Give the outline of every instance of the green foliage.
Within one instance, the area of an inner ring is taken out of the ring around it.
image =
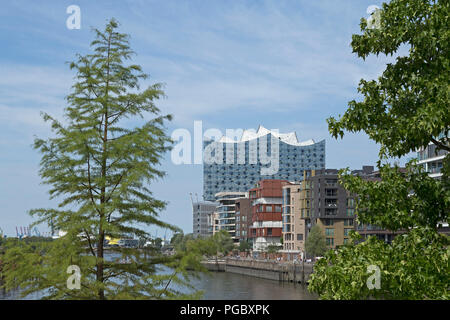
[[[176,227],[159,220],[159,212],[165,208],[166,203],[153,197],[149,184],[156,179],[164,177],[164,172],[158,170],[163,154],[171,149],[171,139],[166,135],[165,123],[171,119],[171,115],[162,115],[154,102],[164,95],[161,84],[155,84],[141,90],[139,83],[148,77],[138,65],[128,63],[134,53],[129,46],[128,35],[117,32],[118,23],[112,18],[103,31],[95,30],[96,39],[91,43],[92,53],[78,57],[69,67],[76,72],[76,80],[68,97],[64,124],[44,113],[43,118],[50,123],[55,136],[45,140],[36,138],[34,146],[43,154],[39,173],[44,183],[50,186],[50,198],[59,200],[58,209],[32,209],[31,214],[39,219],[36,223],[47,223],[56,229],[66,231],[66,235],[52,242],[44,243],[11,242],[6,251],[4,271],[6,290],[20,286],[24,295],[38,290],[49,299],[156,299],[182,297],[181,293],[168,284],[173,283],[186,284],[183,278],[177,278],[178,274],[185,275],[184,267],[197,256],[177,254],[172,256],[164,256],[157,250],[145,250],[129,248],[109,248],[106,255],[104,247],[105,237],[149,239],[150,235],[142,228],[151,225],[178,231]],[[70,290],[66,288],[67,272],[68,265],[78,265],[81,270],[81,290]],[[129,121],[137,117],[143,119],[143,125],[132,128]],[[160,271],[162,267],[178,271],[174,274]]]
[[[220,254],[226,255],[235,248],[233,240],[230,235],[226,230],[220,230],[220,231],[214,234],[210,239],[212,248],[218,253],[216,254],[222,253]]]
[[[267,253],[274,254],[272,253],[276,253],[283,248],[281,247],[283,246],[273,244],[271,244],[267,246]]]
[[[381,6],[381,29],[370,29],[363,18],[361,25],[362,34],[353,35],[351,44],[354,52],[364,60],[369,54],[393,54],[404,44],[409,50],[409,54],[396,58],[396,63],[389,64],[378,80],[361,80],[358,91],[365,98],[359,102],[354,100],[349,103],[349,108],[339,120],[328,118],[330,133],[335,137],[342,137],[345,130],[352,132],[364,131],[369,137],[381,145],[380,156],[402,156],[422,146],[427,146],[430,141],[449,151],[446,136],[439,140],[433,139],[443,133],[448,137],[450,126],[450,110],[448,81],[450,77],[449,57],[450,53],[450,23],[449,19],[450,3],[446,0],[427,1],[421,0],[393,0]]]
[[[381,181],[365,181],[359,177],[350,175],[344,170],[340,172],[340,181],[346,189],[360,195],[356,200],[357,219],[367,224],[377,225],[392,231],[404,230],[417,226],[435,228],[439,222],[447,221],[450,207],[450,190],[445,188],[442,181],[432,178],[412,161],[406,165],[406,170],[402,170],[397,166],[392,167],[385,165],[380,168]]]
[[[181,232],[175,234],[174,235],[171,240],[171,245],[173,245],[176,251],[182,252],[186,251],[186,246],[188,241],[193,240],[194,238],[193,234],[187,234],[185,235]]]
[[[442,248],[449,245],[448,237],[438,234],[433,229],[419,227],[406,234],[397,236],[390,245],[373,237],[357,245],[353,244],[343,246],[338,250],[329,250],[325,255],[324,259],[320,259],[314,266],[314,271],[310,279],[309,290],[319,293],[322,299],[367,299],[371,298],[384,299],[449,299],[448,285],[450,281],[449,250],[442,250]],[[367,268],[372,265],[380,268],[380,288],[369,289],[366,282],[373,273]],[[352,232],[351,237],[352,241],[357,241],[358,235]]]
[[[307,254],[307,255],[315,257],[320,256],[322,256],[326,251],[327,250],[325,236],[322,229],[317,225],[314,225],[311,229],[311,230],[306,239],[305,244],[305,250]]]
[[[384,4],[380,15],[382,28],[370,29],[363,18],[361,25],[362,35],[353,35],[352,43],[353,51],[364,59],[370,54],[394,54],[403,44],[409,48],[409,55],[396,58],[396,63],[388,64],[382,75],[376,80],[361,80],[358,90],[364,97],[361,102],[351,101],[348,109],[340,119],[328,118],[329,130],[334,137],[342,137],[345,130],[352,132],[364,131],[372,139],[381,145],[379,162],[381,181],[365,181],[342,170],[340,180],[349,192],[358,194],[357,205],[357,218],[359,223],[376,225],[393,231],[402,229],[404,234],[397,236],[390,245],[369,237],[365,242],[357,243],[357,235],[353,234],[353,243],[329,252],[315,265],[309,288],[325,299],[365,299],[369,298],[400,299],[448,299],[449,271],[449,238],[437,233],[437,222],[447,222],[450,209],[449,173],[450,159],[448,153],[443,162],[443,177],[435,180],[428,177],[414,161],[407,163],[406,171],[380,163],[390,157],[401,157],[433,142],[438,149],[450,151],[448,138],[450,123],[448,79],[450,74],[449,61],[449,1],[394,0]],[[366,282],[369,276],[366,269],[370,265],[379,266],[381,273],[381,289],[369,289]]]
[[[251,250],[252,248],[251,244],[249,242],[245,241],[241,241],[239,244],[239,251],[243,252],[247,252]]]

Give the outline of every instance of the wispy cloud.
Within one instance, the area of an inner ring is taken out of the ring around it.
[[[156,1],[132,0],[111,2],[78,0],[82,15],[81,30],[69,30],[65,28],[66,8],[72,1],[44,1],[16,1],[3,4],[0,13],[0,40],[4,49],[0,56],[0,144],[4,151],[0,157],[1,181],[18,180],[11,192],[19,192],[22,185],[30,203],[44,205],[45,189],[39,186],[37,175],[28,180],[22,168],[37,168],[36,158],[30,159],[30,144],[34,134],[45,135],[49,130],[38,114],[41,110],[61,118],[66,96],[73,82],[72,73],[64,62],[74,59],[76,53],[86,53],[93,36],[89,27],[103,28],[106,20],[114,16],[122,23],[121,31],[131,34],[131,45],[138,54],[135,59],[152,77],[145,83],[164,82],[167,98],[157,102],[164,113],[172,113],[176,118],[171,127],[192,128],[193,120],[204,120],[204,129],[213,126],[219,128],[255,128],[259,124],[282,131],[297,131],[300,140],[315,139],[327,139],[327,165],[335,167],[359,167],[375,160],[379,148],[364,135],[348,135],[340,142],[329,137],[325,118],[344,113],[349,100],[357,97],[356,87],[361,78],[376,78],[392,58],[372,57],[363,62],[352,53],[350,48],[351,34],[358,32],[360,18],[366,16],[366,6],[382,4],[379,0],[263,1],[242,0],[238,1]],[[182,221],[182,226],[187,232],[192,227],[188,196],[189,192],[202,192],[201,167],[176,167],[166,160],[163,165],[169,172],[169,177],[153,186],[156,195],[166,200],[172,200],[164,215],[172,222]],[[23,207],[15,207],[6,195],[0,193],[0,203],[11,211],[8,220],[23,219]],[[23,158],[22,165],[11,165]],[[5,182],[0,182],[0,187],[6,188]],[[6,221],[2,214],[1,222]]]

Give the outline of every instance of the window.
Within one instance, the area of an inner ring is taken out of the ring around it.
[[[345,228],[344,231],[344,236],[348,236],[349,234],[349,232],[353,229],[347,228]]]
[[[334,225],[334,221],[331,219],[324,219],[323,222],[325,226],[332,226]]]
[[[348,198],[347,201],[347,207],[354,207],[355,203],[354,199],[352,198]]]
[[[297,241],[303,241],[303,234],[297,234]]]
[[[344,226],[353,226],[353,219],[345,219],[344,222]]]
[[[326,238],[326,245],[329,246],[334,246],[334,239],[332,238]]]
[[[272,212],[272,205],[266,205],[266,212]]]
[[[326,228],[325,232],[326,236],[334,236],[334,229],[332,228]]]
[[[347,216],[354,216],[355,210],[356,209],[347,209]]]
[[[283,204],[286,205],[290,205],[290,190],[291,192],[290,188],[287,188],[283,189]]]

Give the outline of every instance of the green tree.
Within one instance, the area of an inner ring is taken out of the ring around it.
[[[185,235],[181,232],[177,232],[179,233],[175,233],[172,237],[170,241],[171,245],[175,246],[174,247],[180,243],[181,243],[182,240],[184,236]]]
[[[450,193],[448,177],[449,155],[445,157],[442,179],[433,180],[413,161],[408,163],[405,172],[384,162],[391,157],[400,157],[432,143],[439,149],[450,151],[448,138],[450,123],[448,79],[450,74],[449,27],[450,1],[393,0],[384,4],[379,14],[380,22],[378,29],[369,27],[364,19],[360,22],[362,34],[352,36],[352,50],[364,59],[371,54],[395,54],[402,45],[409,49],[409,54],[396,58],[396,62],[389,64],[377,80],[361,80],[358,90],[363,96],[363,101],[351,101],[345,114],[338,119],[328,119],[330,133],[336,138],[344,136],[344,130],[355,132],[363,131],[380,145],[379,162],[381,181],[365,181],[342,170],[340,179],[346,190],[358,194],[356,214],[359,223],[376,225],[394,231],[402,230],[404,234],[396,237],[390,245],[369,237],[367,241],[358,244],[358,235],[354,234],[352,243],[334,251],[330,251],[316,265],[308,287],[322,298],[335,299],[365,299],[371,297],[389,299],[449,299],[448,286],[450,280],[448,237],[437,232],[437,222],[447,222],[450,209]],[[367,271],[370,264],[380,269],[380,288],[370,289],[366,282],[371,274]]]
[[[205,239],[202,245],[202,252],[209,256],[214,256],[217,264],[219,255],[226,255],[234,249],[235,247],[233,240],[230,235],[226,230],[220,230],[213,235]]]
[[[220,230],[219,232],[215,233],[212,237],[212,241],[214,245],[215,249],[218,254],[221,254],[226,255],[235,248],[233,240],[230,235],[226,230]]]
[[[162,248],[162,244],[163,240],[161,238],[158,238],[154,239],[153,245],[159,250]]]
[[[185,252],[187,247],[186,246],[188,241],[193,240],[194,240],[194,237],[192,233],[191,233],[184,235],[184,233],[180,232],[180,233],[173,234],[175,235],[171,238],[171,245],[173,245],[175,250],[179,251],[180,252]]]
[[[267,252],[271,254],[273,253],[277,253],[278,251],[282,249],[282,246],[274,244],[271,244],[267,246]]]
[[[326,242],[324,233],[321,228],[317,225],[314,225],[308,235],[305,242],[305,249],[306,253],[310,256],[316,257],[317,256],[322,256],[326,251]]]
[[[165,223],[159,219],[159,212],[165,208],[166,203],[153,197],[149,184],[156,179],[164,177],[164,172],[158,169],[163,154],[171,148],[171,139],[166,135],[165,123],[171,119],[171,115],[162,115],[154,102],[164,95],[161,84],[155,84],[141,90],[140,81],[148,77],[138,65],[128,63],[134,53],[129,46],[129,36],[118,32],[118,22],[112,18],[103,31],[95,29],[95,40],[91,43],[92,53],[78,57],[69,67],[76,72],[76,80],[68,97],[64,124],[47,114],[42,117],[50,123],[55,136],[46,140],[36,138],[34,147],[42,153],[40,173],[44,183],[50,186],[50,198],[60,201],[57,209],[32,209],[30,214],[38,218],[37,223],[46,223],[66,232],[66,235],[52,242],[29,244],[25,242],[13,243],[6,251],[4,264],[5,286],[8,290],[20,285],[24,295],[37,291],[43,292],[48,299],[117,299],[174,298],[179,292],[166,286],[169,275],[157,273],[157,265],[165,264],[177,269],[183,261],[182,255],[162,256],[156,251],[146,259],[139,249],[123,248],[110,248],[111,255],[105,255],[104,242],[106,236],[113,238],[145,238],[151,236],[142,228],[152,225],[177,231],[175,226]],[[77,265],[81,270],[81,290],[69,290],[66,285],[67,277],[66,269],[70,265]],[[150,119],[139,126],[131,127],[130,122],[134,117]],[[125,264],[118,261],[124,259],[131,262]],[[123,259],[112,259],[113,254]]]
[[[239,244],[239,251],[243,252],[247,252],[251,250],[252,248],[252,247],[248,241],[241,241]]]

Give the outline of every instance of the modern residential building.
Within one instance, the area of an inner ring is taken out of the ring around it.
[[[249,191],[249,197],[251,202],[252,218],[252,224],[250,227],[250,238],[252,238],[253,248],[254,251],[265,251],[269,245],[281,246],[282,226],[282,186],[290,182],[284,180],[262,180],[257,183],[257,186]]]
[[[239,237],[236,236],[236,200],[243,198],[248,198],[248,192],[220,192],[215,195],[216,200],[219,204],[217,208],[219,228],[219,230],[225,230],[229,232],[235,243],[239,243]]]
[[[449,152],[441,149],[439,151],[435,144],[431,143],[425,148],[420,148],[417,154],[418,164],[423,166],[426,172],[428,172],[429,176],[436,179],[441,179],[442,175],[442,171],[444,158],[448,155]],[[438,228],[438,232],[446,234],[450,234],[450,228],[448,222],[444,221],[439,223]],[[439,140],[445,136],[442,134],[436,138]],[[449,141],[448,138],[447,136],[447,141]]]
[[[216,211],[208,215],[208,222],[210,230],[210,234],[214,235],[215,233],[219,231],[219,213]]]
[[[420,148],[417,153],[418,164],[424,167],[425,171],[428,172],[430,177],[435,178],[439,178],[443,175],[441,171],[443,166],[443,161],[449,151],[442,150],[438,150],[436,145],[430,142],[426,148]],[[444,136],[442,135],[437,138],[440,139]]]
[[[304,251],[305,231],[305,220],[301,218],[302,193],[306,192],[302,188],[302,184],[308,182],[304,180],[298,184],[296,183],[289,183],[284,185],[282,189],[283,190],[282,213],[282,226],[283,248],[281,251],[287,260],[292,260],[301,257]]]
[[[242,198],[236,200],[236,233],[235,235],[239,242],[249,242],[249,227],[252,222],[252,214],[250,204],[250,198]]]
[[[199,237],[203,238],[212,235],[211,216],[215,211],[219,203],[205,201],[193,202],[193,234],[195,237]]]
[[[325,169],[325,140],[316,143],[313,139],[303,142],[298,141],[295,132],[284,134],[259,126],[258,130],[244,130],[239,139],[224,137],[216,141],[210,140],[204,140],[203,189],[203,200],[214,201],[216,192],[246,192],[255,186],[258,181],[265,179],[273,179],[293,181],[301,181],[304,169]]]
[[[440,178],[442,175],[441,171],[443,166],[443,160],[448,152],[444,150],[437,150],[435,145],[431,142],[426,148],[422,148],[418,151],[417,155],[418,159],[418,164],[423,166],[426,172],[428,172],[430,177],[436,178]]]
[[[355,207],[355,195],[350,194],[338,181],[338,169],[326,169],[311,172],[305,180],[302,198],[303,203],[301,211],[302,218],[306,223],[306,238],[313,225],[317,224],[324,232],[328,249],[347,243],[349,232],[354,229]],[[364,177],[373,174],[374,170],[373,166],[363,166],[362,170],[355,170],[351,173]]]

